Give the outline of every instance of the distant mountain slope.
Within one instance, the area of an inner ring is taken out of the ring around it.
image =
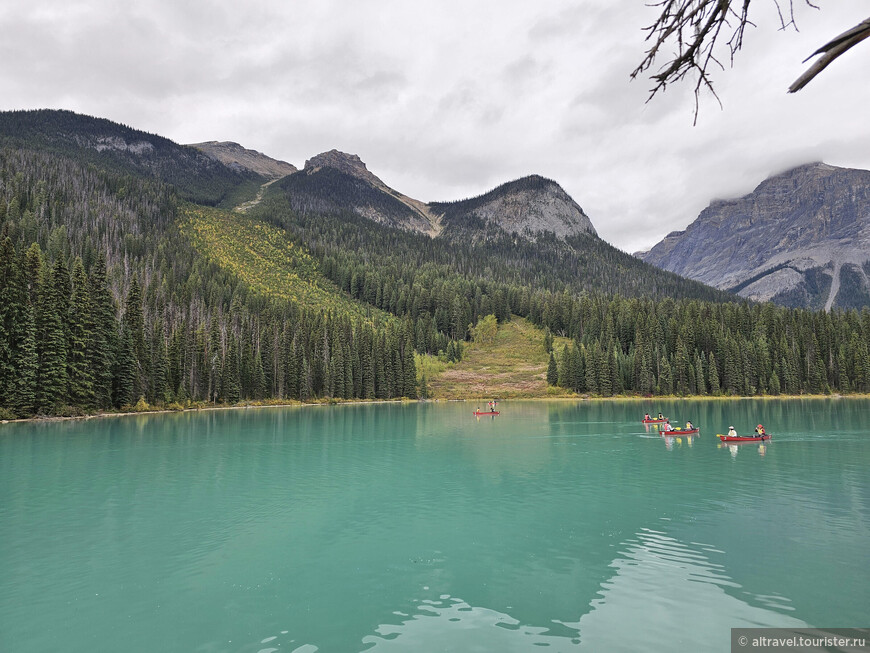
[[[378,223],[435,235],[439,229],[436,220],[430,214],[426,204],[408,197],[389,187],[370,171],[357,155],[343,153],[333,149],[315,156],[306,161],[304,169],[276,183],[276,191],[286,194],[294,210],[302,212],[334,213],[342,211],[350,211]]]
[[[264,295],[292,301],[302,307],[317,310],[327,309],[334,312],[369,319],[374,314],[384,321],[388,317],[381,311],[352,300],[319,272],[317,264],[306,250],[290,241],[285,232],[272,225],[242,217],[237,213],[218,209],[187,205],[181,212],[179,223],[180,231],[191,243],[196,251],[243,281],[253,290]]]
[[[0,146],[21,147],[57,152],[108,170],[152,177],[173,185],[185,199],[210,205],[234,201],[241,191],[247,191],[252,195],[263,181],[260,175],[248,170],[233,169],[193,147],[179,145],[168,139],[103,119],[87,116],[64,110],[0,111]]]
[[[506,232],[530,236],[542,231],[548,231],[563,239],[578,234],[597,234],[591,222],[577,203],[554,181],[534,175],[503,184],[481,196],[462,201],[425,203],[407,196],[389,187],[369,170],[358,156],[333,150],[312,157],[306,162],[303,170],[279,182],[277,189],[287,194],[295,210],[317,212],[351,211],[378,223],[436,236],[446,229],[448,236],[485,238],[495,226]]]
[[[195,148],[232,169],[242,172],[252,172],[267,179],[276,179],[296,172],[297,168],[293,165],[284,161],[274,159],[254,150],[248,149],[235,142],[223,141],[209,141],[189,145]]]
[[[537,175],[533,175],[503,184],[488,192],[475,198],[453,202],[433,203],[429,205],[431,211],[439,216],[446,230],[465,232],[470,228],[486,230],[487,226],[497,226],[509,233],[531,234],[541,231],[550,231],[560,238],[582,234],[598,235],[591,222],[582,209],[556,182]]]
[[[685,231],[673,232],[649,251],[638,255],[645,261],[662,268],[756,300],[770,300],[785,305],[829,309],[833,306],[845,308],[870,306],[870,171],[834,167],[821,162],[798,167],[765,180],[751,193],[739,199],[712,202]]]

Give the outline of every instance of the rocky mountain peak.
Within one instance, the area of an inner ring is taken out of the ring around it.
[[[870,171],[836,167],[815,161],[766,178],[752,193],[739,198],[712,202],[686,230],[672,233],[641,257],[645,261],[687,277],[761,301],[772,299],[785,304],[822,308],[860,306],[870,303],[870,213]]]
[[[557,182],[538,175],[531,175],[501,185],[481,196],[457,202],[429,204],[432,210],[445,216],[447,222],[465,222],[471,217],[496,225],[508,232],[531,233],[546,231],[555,233],[557,237],[562,238],[583,233],[597,235],[595,228],[583,210]]]
[[[251,171],[264,177],[273,179],[282,177],[297,171],[296,167],[289,163],[271,158],[255,150],[245,148],[237,143],[229,141],[209,141],[190,145],[204,153],[211,158],[216,160],[233,169]]]
[[[304,170],[310,173],[325,167],[332,168],[349,175],[363,180],[377,187],[385,187],[384,183],[367,169],[366,165],[358,155],[346,153],[333,149],[314,156],[305,162]]]

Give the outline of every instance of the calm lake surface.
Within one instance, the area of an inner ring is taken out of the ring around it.
[[[867,627],[870,610],[870,399],[800,401],[502,402],[500,417],[474,419],[470,403],[327,406],[223,411],[1,426],[0,434],[0,650],[19,652],[164,652],[537,651],[730,651],[730,627],[769,626]],[[639,423],[644,411],[658,412],[701,425],[700,438],[666,439]],[[748,435],[759,421],[774,435],[771,443],[722,447],[715,436],[731,425]]]

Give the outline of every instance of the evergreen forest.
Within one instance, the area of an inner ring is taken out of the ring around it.
[[[419,398],[426,395],[426,380],[417,369],[420,355],[456,362],[487,315],[501,324],[521,315],[540,328],[542,345],[550,352],[548,383],[591,395],[745,395],[870,392],[870,311],[823,312],[755,304],[654,268],[587,234],[561,240],[550,233],[519,234],[488,228],[457,214],[438,238],[375,222],[348,210],[341,184],[328,174],[330,203],[292,201],[302,181],[274,184],[259,205],[243,214],[214,206],[255,191],[261,180],[175,159],[172,175],[153,174],[153,169],[79,152],[72,137],[51,148],[26,130],[0,147],[0,418],[80,414],[103,411],[295,400]],[[567,345],[553,346],[554,335],[569,339]],[[346,192],[359,197],[358,183]]]

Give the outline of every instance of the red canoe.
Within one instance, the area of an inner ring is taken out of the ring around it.
[[[643,418],[642,423],[647,424],[664,423],[668,421],[667,417],[662,419],[649,419],[651,420],[644,419]]]
[[[475,411],[472,413],[476,416],[493,415],[499,415],[500,413],[499,411],[481,412]]]
[[[771,436],[769,434],[765,434],[761,436],[742,436],[730,437],[726,435],[718,434],[717,435],[722,442],[756,442],[760,441],[769,440]]]
[[[699,428],[694,428],[692,429],[675,430],[665,431],[661,431],[661,434],[667,436],[691,435],[699,433]]]

